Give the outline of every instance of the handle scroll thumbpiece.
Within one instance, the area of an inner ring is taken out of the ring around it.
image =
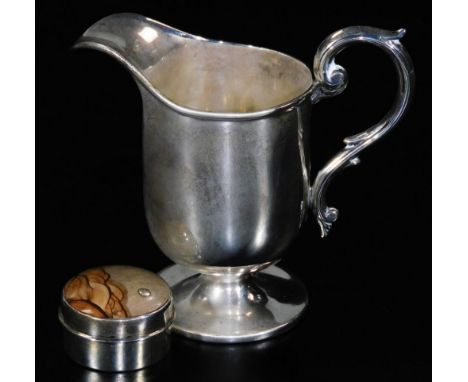
[[[321,230],[321,236],[325,237],[338,217],[338,209],[327,206],[325,198],[326,190],[333,177],[342,169],[359,163],[358,153],[378,140],[394,127],[404,114],[410,101],[414,86],[414,71],[412,62],[407,52],[399,40],[405,35],[405,30],[401,29],[394,32],[370,27],[354,26],[337,31],[324,40],[320,46],[315,56],[313,70],[315,81],[315,85],[311,95],[311,103],[316,103],[322,99],[340,94],[347,86],[347,73],[345,69],[335,63],[335,56],[348,46],[360,42],[365,42],[381,48],[390,56],[397,70],[399,85],[395,101],[391,109],[381,121],[363,132],[344,139],[345,147],[326,164],[319,172],[309,192],[309,205],[311,205]]]

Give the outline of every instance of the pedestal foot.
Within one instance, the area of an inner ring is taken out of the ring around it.
[[[203,341],[227,343],[257,341],[277,335],[289,329],[303,313],[308,301],[306,289],[301,281],[283,270],[275,266],[271,266],[259,272],[240,276],[225,274],[210,275],[197,273],[189,268],[179,265],[173,265],[160,272],[160,276],[168,283],[172,290],[176,313],[176,317],[172,329],[175,332],[187,337]]]

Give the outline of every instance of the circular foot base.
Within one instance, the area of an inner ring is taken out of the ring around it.
[[[257,341],[277,335],[289,329],[297,320],[307,305],[308,300],[306,290],[301,281],[280,268],[273,266],[256,273],[242,276],[200,274],[186,267],[179,265],[173,265],[160,272],[160,276],[168,283],[172,290],[175,307],[176,315],[172,330],[187,337],[203,341],[227,343]]]

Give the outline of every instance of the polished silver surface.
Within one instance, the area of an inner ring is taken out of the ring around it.
[[[310,93],[312,75],[306,66],[285,55],[264,49],[210,41],[183,33],[141,16],[129,14],[118,14],[103,19],[87,30],[77,43],[77,47],[93,47],[117,57],[135,76],[143,99],[144,126],[143,133],[144,195],[146,214],[150,230],[158,246],[175,262],[202,271],[210,272],[210,267],[226,267],[249,266],[275,261],[298,232],[304,208],[308,201],[308,186],[302,177],[309,161],[308,138],[311,105],[305,97]],[[176,105],[178,94],[172,100],[165,96],[176,93],[165,85],[160,90],[151,80],[162,75],[155,73],[160,66],[168,78],[165,82],[177,81],[182,100],[200,107],[194,111],[185,103]],[[256,95],[260,100],[248,97],[232,83],[237,81],[262,90],[266,84],[282,96],[274,98],[265,91]],[[185,69],[184,62],[177,64],[178,69],[171,72],[159,62],[173,59],[168,56],[190,60]],[[254,63],[251,72],[234,81],[231,66],[237,63],[242,66],[234,74]],[[297,81],[291,89],[290,81],[283,81],[286,72]],[[256,110],[257,105],[267,105],[275,108]],[[274,105],[276,99],[288,105]],[[299,141],[299,127],[305,139]],[[219,104],[213,100],[226,100]],[[192,74],[192,68],[200,68]],[[222,46],[222,54],[217,51]]]
[[[160,248],[170,259],[186,268],[187,276],[197,273],[204,274],[176,284],[185,286],[184,292],[206,290],[206,299],[214,299],[212,292],[231,282],[234,273],[239,290],[246,290],[246,280],[256,280],[256,274],[263,268],[280,260],[281,254],[293,240],[307,216],[308,208],[313,206],[324,236],[336,217],[336,210],[326,207],[323,195],[332,174],[348,163],[357,164],[357,152],[374,141],[395,125],[407,104],[412,73],[410,61],[398,41],[400,34],[366,27],[350,27],[336,32],[324,42],[317,53],[313,75],[305,65],[292,57],[267,49],[206,39],[188,34],[142,16],[133,14],[115,14],[102,19],[89,28],[75,46],[96,49],[111,55],[126,67],[136,79],[143,101],[144,196],[146,215],[151,234]],[[392,54],[400,73],[400,96],[393,111],[382,123],[360,135],[347,139],[348,147],[319,173],[313,187],[310,186],[310,139],[317,137],[321,124],[312,118],[312,105],[323,97],[336,94],[343,89],[346,82],[344,69],[334,64],[333,56],[353,41],[369,42],[382,47]],[[261,309],[253,310],[248,322],[264,322],[267,329],[258,327],[255,331],[238,335],[231,332],[246,315],[228,315],[216,325],[201,328],[202,322],[186,317],[194,314],[199,318],[207,307],[221,309],[212,313],[216,318],[224,315],[222,309],[235,308],[234,299],[227,305],[196,299],[187,304],[179,286],[174,300],[178,308],[174,329],[183,334],[205,340],[232,342],[259,339],[273,335],[284,328],[273,320],[266,324]],[[288,313],[290,304],[286,303],[279,308]],[[276,289],[273,281],[271,286],[263,286],[267,291]]]
[[[158,367],[149,367],[132,371],[111,373],[108,372],[95,370],[78,366],[74,366],[71,370],[71,376],[66,379],[67,382],[153,382],[165,379],[155,377],[159,370]]]
[[[363,132],[344,139],[345,148],[330,160],[318,174],[311,189],[311,203],[321,230],[322,237],[327,235],[332,225],[338,217],[338,209],[327,206],[325,200],[325,192],[333,176],[343,168],[360,164],[358,154],[367,147],[374,143],[395,127],[407,109],[414,87],[414,69],[410,57],[400,42],[405,33],[404,28],[394,32],[370,27],[356,26],[343,29],[332,34],[320,45],[314,60],[314,75],[315,81],[312,97],[312,102],[317,102],[323,98],[340,94],[347,86],[347,73],[345,69],[335,63],[335,56],[348,46],[362,42],[371,44],[381,48],[387,53],[394,62],[398,75],[399,85],[395,101],[391,109],[382,120],[370,128]]]
[[[97,318],[81,312],[73,308],[62,295],[60,314],[67,324],[79,332],[87,333],[91,336],[122,339],[130,337],[140,337],[148,335],[169,326],[172,322],[173,308],[171,301],[167,301],[159,310],[138,316],[121,319]]]
[[[158,275],[142,269],[128,266],[106,266],[105,269],[112,274],[112,279],[125,289],[125,296],[122,301],[126,303],[129,314],[133,312],[145,312],[141,314],[123,318],[104,318],[96,317],[75,309],[65,296],[65,288],[62,294],[62,299],[59,311],[59,320],[63,327],[65,352],[76,362],[89,368],[106,371],[123,371],[140,369],[158,361],[168,352],[170,345],[170,330],[174,317],[174,308],[169,287]],[[154,292],[145,297],[137,292],[141,289]],[[121,278],[113,279],[117,275],[123,276]],[[138,296],[140,301],[134,297]]]
[[[217,275],[197,273],[184,266],[174,265],[160,272],[161,277],[168,283],[173,292],[176,312],[178,318],[172,327],[173,332],[195,339],[212,342],[247,342],[261,340],[281,333],[288,329],[297,322],[307,305],[307,292],[301,281],[285,271],[275,266],[271,266],[261,271],[251,274],[239,274],[235,272],[228,275],[224,274]]]
[[[245,45],[207,39],[186,33],[141,15],[129,13],[122,13],[108,16],[98,21],[87,30],[74,45],[75,48],[89,48],[102,51],[112,56],[125,66],[141,86],[145,87],[156,99],[173,110],[191,117],[199,117],[205,119],[247,119],[258,118],[293,106],[310,94],[312,82],[312,74],[306,65],[292,57],[273,50]]]
[[[64,345],[66,352],[70,357],[74,361],[81,365],[97,370],[118,372],[141,369],[157,362],[165,356],[170,348],[170,329],[157,331],[146,336],[124,339],[114,339],[91,336],[75,330],[64,322],[62,315],[58,315],[64,328]]]

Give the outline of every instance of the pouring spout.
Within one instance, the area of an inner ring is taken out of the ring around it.
[[[74,43],[73,48],[88,48],[97,50],[108,54],[124,65],[141,84],[151,91],[153,87],[145,74],[146,70],[154,65],[171,51],[181,46],[190,35],[178,30],[140,15],[131,13],[121,13],[108,16],[98,21],[85,31],[81,37]]]
[[[310,70],[301,62],[287,55],[268,49],[207,39],[186,33],[140,15],[128,13],[109,15],[95,23],[79,39],[73,47],[80,48],[90,48],[105,52],[124,65],[137,81],[140,89],[148,90],[150,97],[145,97],[148,102],[156,99],[177,112],[190,116],[211,119],[256,119],[283,109],[288,109],[304,101],[312,88],[313,79]]]

